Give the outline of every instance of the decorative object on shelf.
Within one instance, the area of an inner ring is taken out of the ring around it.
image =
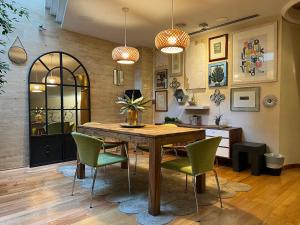
[[[190,120],[190,124],[196,126],[201,126],[201,116],[198,115],[194,115],[189,118]]]
[[[185,94],[183,90],[184,89],[176,89],[174,93],[174,97],[175,97],[178,103],[178,104],[183,105],[185,104],[188,98],[188,95]]]
[[[116,103],[119,104],[123,105],[120,110],[120,113],[123,114],[127,113],[127,124],[133,126],[139,125],[142,122],[138,120],[139,116],[139,112],[141,112],[145,110],[147,106],[146,105],[152,100],[146,100],[143,96],[139,98],[135,99],[133,94],[131,98],[126,95],[125,94],[124,98],[120,97],[118,97]]]
[[[196,104],[196,102],[194,94],[193,94],[191,98],[192,99],[188,101],[189,105],[191,106],[195,106]]]
[[[156,89],[167,89],[168,87],[168,70],[166,69],[162,70],[160,70],[156,71],[155,76],[155,83]]]
[[[217,115],[215,117],[215,125],[220,126],[220,122],[223,115],[221,114]]]
[[[171,77],[182,76],[183,72],[183,53],[179,53],[177,54],[172,54],[170,57],[171,72],[170,75]]]
[[[277,97],[273,95],[268,95],[264,97],[263,101],[263,105],[268,108],[272,108],[272,107],[276,106],[276,105],[278,101]]]
[[[167,112],[168,110],[168,91],[166,90],[162,90],[158,91],[155,91],[155,111],[158,112]]]
[[[209,62],[217,61],[220,60],[224,60],[228,58],[228,34],[224,34],[224,35],[217,36],[209,38]]]
[[[118,69],[114,69],[113,72],[113,84],[117,86],[121,86],[124,85],[124,74],[122,70]]]
[[[160,50],[161,52],[169,54],[174,54],[182,52],[185,48],[187,48],[190,42],[190,38],[188,34],[185,32],[177,28],[174,28],[173,15],[173,7],[174,3],[173,0],[172,1],[172,24],[171,29],[164,30],[158,33],[155,38],[155,44],[156,48]]]
[[[11,62],[13,62],[15,64],[20,65],[24,64],[27,60],[27,53],[19,37],[17,36],[11,47],[9,48],[8,52],[8,56]]]
[[[275,23],[262,26],[248,30],[236,33],[233,36],[233,76],[232,80],[233,84],[238,84],[268,82],[276,81],[277,59],[277,24]]]
[[[260,110],[260,87],[247,87],[245,88],[232,88],[231,91],[231,96],[230,103],[231,111],[236,111],[255,112],[259,112]]]
[[[117,47],[113,49],[112,53],[112,57],[114,61],[117,61],[117,63],[124,64],[133,64],[138,61],[139,57],[139,51],[135,48],[127,46],[127,38],[126,17],[126,13],[130,10],[127,8],[122,8],[122,10],[124,13],[125,20],[124,25],[124,46]]]
[[[227,62],[225,61],[221,62],[220,62],[209,64],[208,67],[208,75],[209,87],[218,87],[227,86]]]
[[[210,97],[210,100],[216,104],[218,106],[219,106],[221,102],[225,100],[225,96],[223,93],[222,95],[219,89],[216,89],[214,93],[214,95],[213,93]]]
[[[172,82],[170,83],[169,87],[175,90],[179,88],[181,84],[180,83],[177,79],[178,78],[173,78]]]
[[[164,119],[164,123],[180,123],[181,121],[176,117],[170,117],[166,116]]]

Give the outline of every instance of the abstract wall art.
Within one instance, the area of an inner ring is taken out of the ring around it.
[[[208,83],[209,87],[218,87],[227,86],[227,62],[225,61],[222,62],[214,63],[208,65]]]

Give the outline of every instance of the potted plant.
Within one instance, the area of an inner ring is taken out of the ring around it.
[[[130,125],[135,126],[139,124],[138,118],[139,112],[141,112],[145,110],[147,106],[145,105],[151,101],[152,100],[146,100],[143,96],[134,100],[134,94],[130,99],[126,94],[123,98],[119,96],[116,102],[118,104],[119,104],[123,105],[120,110],[120,113],[123,114],[127,113],[127,121],[128,125]]]

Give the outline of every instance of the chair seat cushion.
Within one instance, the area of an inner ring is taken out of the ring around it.
[[[120,162],[127,161],[127,158],[123,156],[115,154],[104,152],[106,153],[100,153],[98,159],[98,165],[99,167],[102,166],[114,164]]]
[[[174,170],[180,172],[191,175],[193,175],[192,168],[192,167],[188,158],[186,156],[185,158],[181,158],[173,160],[163,162],[162,164],[161,162],[161,167],[168,169]]]

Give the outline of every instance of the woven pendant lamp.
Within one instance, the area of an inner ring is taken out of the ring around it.
[[[113,49],[112,53],[112,57],[114,61],[117,61],[117,63],[124,64],[133,64],[138,61],[139,57],[139,53],[137,49],[132,47],[127,46],[127,42],[126,24],[126,13],[130,10],[127,8],[122,8],[123,13],[124,11],[125,17],[124,29],[125,37],[125,45],[123,46],[117,47]]]
[[[180,29],[174,28],[173,23],[174,25],[173,18],[173,0],[172,1],[172,28],[170,29],[164,30],[158,33],[155,38],[155,47],[164,53],[171,54],[176,54],[181,52],[186,48],[187,48],[190,42],[190,38],[188,34]]]

